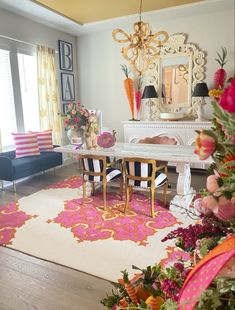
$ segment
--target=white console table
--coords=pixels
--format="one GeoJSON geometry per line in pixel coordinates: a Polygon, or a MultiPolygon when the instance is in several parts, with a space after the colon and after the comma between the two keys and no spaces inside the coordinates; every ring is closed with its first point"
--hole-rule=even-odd
{"type": "MultiPolygon", "coordinates": [[[[129,143],[136,142],[141,138],[156,136],[167,136],[172,137],[176,139],[178,145],[194,145],[196,134],[197,136],[196,130],[205,129],[209,130],[211,127],[211,122],[207,121],[206,122],[186,121],[122,121],[123,126],[124,130],[124,141],[129,143]]],[[[191,167],[196,168],[202,168],[204,169],[208,166],[203,163],[198,164],[191,164],[191,167]]]]}

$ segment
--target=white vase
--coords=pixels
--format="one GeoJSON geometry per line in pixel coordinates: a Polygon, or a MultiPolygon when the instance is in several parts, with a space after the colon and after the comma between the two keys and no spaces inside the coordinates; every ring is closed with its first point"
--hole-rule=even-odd
{"type": "Polygon", "coordinates": [[[81,129],[74,129],[70,128],[67,132],[68,140],[69,138],[70,143],[73,143],[73,139],[75,138],[79,138],[79,136],[82,140],[83,142],[83,130],[81,129]]]}

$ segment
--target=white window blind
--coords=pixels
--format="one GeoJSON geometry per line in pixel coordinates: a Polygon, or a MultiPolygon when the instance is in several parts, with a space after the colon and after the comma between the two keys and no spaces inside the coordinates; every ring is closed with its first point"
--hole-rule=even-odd
{"type": "Polygon", "coordinates": [[[21,95],[22,104],[23,110],[24,125],[25,131],[38,131],[40,127],[39,120],[39,115],[38,98],[37,93],[38,95],[37,80],[37,65],[35,56],[18,53],[18,61],[20,81],[21,95]]]}
{"type": "Polygon", "coordinates": [[[37,77],[37,67],[36,50],[32,46],[8,40],[2,41],[2,38],[0,41],[0,122],[1,142],[2,150],[4,151],[14,149],[14,140],[12,134],[14,132],[40,131],[39,116],[38,98],[37,77]]]}
{"type": "Polygon", "coordinates": [[[1,136],[3,149],[9,148],[14,144],[12,135],[11,133],[17,131],[15,111],[14,97],[13,93],[12,76],[11,71],[10,56],[10,52],[6,50],[0,49],[0,107],[0,122],[1,136]]]}

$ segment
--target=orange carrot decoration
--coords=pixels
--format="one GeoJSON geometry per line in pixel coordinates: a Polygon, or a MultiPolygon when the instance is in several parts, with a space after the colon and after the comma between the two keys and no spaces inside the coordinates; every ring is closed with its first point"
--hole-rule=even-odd
{"type": "Polygon", "coordinates": [[[119,306],[121,309],[125,308],[123,309],[128,308],[129,304],[128,306],[128,303],[125,298],[122,298],[119,302],[119,306]]]}
{"type": "Polygon", "coordinates": [[[122,271],[124,283],[125,288],[131,300],[134,304],[138,304],[138,300],[136,292],[134,287],[130,281],[128,277],[128,274],[126,270],[122,271]]]}
{"type": "Polygon", "coordinates": [[[126,79],[124,81],[124,86],[125,90],[128,100],[131,112],[132,118],[133,121],[134,119],[134,86],[133,81],[129,76],[130,71],[128,69],[126,65],[121,65],[121,69],[124,73],[126,77],[126,79]]]}
{"type": "Polygon", "coordinates": [[[156,297],[152,296],[149,298],[149,302],[150,310],[159,310],[161,306],[164,302],[164,299],[162,297],[158,296],[156,297]]]}

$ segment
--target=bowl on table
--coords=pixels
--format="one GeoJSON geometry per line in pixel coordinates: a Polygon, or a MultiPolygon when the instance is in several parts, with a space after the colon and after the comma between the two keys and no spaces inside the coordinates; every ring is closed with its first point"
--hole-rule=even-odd
{"type": "Polygon", "coordinates": [[[185,114],[181,112],[163,112],[165,113],[160,113],[160,118],[163,120],[175,121],[176,120],[183,119],[185,116],[185,114]]]}

